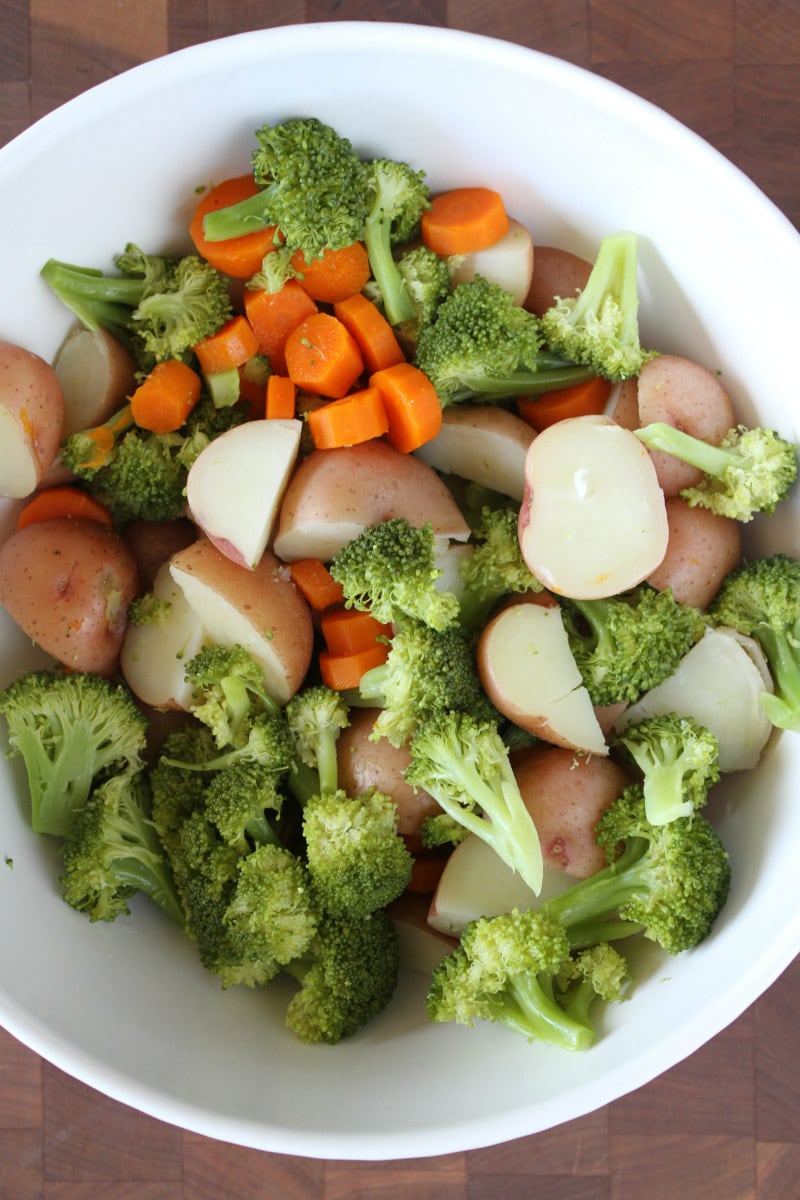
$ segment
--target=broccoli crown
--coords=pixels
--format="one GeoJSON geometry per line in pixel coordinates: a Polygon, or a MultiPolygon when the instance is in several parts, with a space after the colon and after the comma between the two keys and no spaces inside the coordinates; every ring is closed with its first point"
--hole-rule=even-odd
{"type": "Polygon", "coordinates": [[[179,848],[180,832],[184,820],[204,804],[209,776],[171,763],[201,763],[212,757],[217,749],[209,730],[202,725],[188,721],[169,732],[163,741],[160,753],[148,772],[151,797],[150,817],[156,827],[161,841],[170,855],[179,848]]]}
{"type": "MultiPolygon", "coordinates": [[[[216,332],[231,317],[232,309],[227,278],[198,255],[192,254],[181,258],[173,271],[158,290],[148,287],[131,316],[132,326],[147,353],[157,361],[181,357],[200,341],[216,332]]],[[[124,260],[117,258],[117,266],[124,260]]]]}
{"type": "Polygon", "coordinates": [[[185,666],[185,677],[194,689],[190,712],[210,729],[218,747],[242,745],[246,741],[252,719],[260,713],[277,714],[279,706],[266,692],[263,669],[248,650],[238,643],[228,646],[216,642],[202,648],[185,666]]]}
{"type": "Polygon", "coordinates": [[[162,760],[168,765],[194,771],[211,772],[227,770],[236,764],[254,764],[279,776],[289,771],[293,763],[294,747],[283,713],[264,712],[256,715],[247,724],[246,737],[235,745],[226,746],[209,758],[201,761],[187,761],[174,759],[170,755],[162,760]]]}
{"type": "Polygon", "coordinates": [[[706,621],[700,610],[676,600],[670,589],[660,591],[644,583],[619,596],[591,600],[563,599],[561,605],[565,628],[575,660],[593,703],[601,705],[635,701],[641,694],[660,683],[673,672],[681,658],[702,635],[706,621]]]}
{"type": "Polygon", "coordinates": [[[396,806],[390,796],[374,791],[353,798],[340,789],[335,794],[321,794],[310,798],[303,809],[303,829],[308,867],[315,895],[326,912],[339,916],[364,917],[384,907],[402,893],[410,880],[413,860],[402,837],[398,834],[396,806]]]}
{"type": "Polygon", "coordinates": [[[730,626],[751,637],[759,643],[766,657],[774,683],[774,693],[762,693],[760,701],[771,722],[777,727],[798,730],[800,726],[800,560],[780,553],[753,559],[737,568],[726,577],[709,608],[709,616],[716,625],[730,626]]]}
{"type": "Polygon", "coordinates": [[[615,382],[638,375],[642,367],[654,355],[641,348],[638,323],[637,240],[633,233],[621,232],[603,238],[585,288],[576,296],[557,299],[541,318],[541,328],[547,344],[553,354],[590,368],[593,373],[615,382]]]}
{"type": "Polygon", "coordinates": [[[651,825],[660,825],[680,817],[688,817],[705,804],[709,788],[719,779],[719,745],[715,735],[693,718],[671,712],[629,723],[616,739],[616,744],[622,747],[642,772],[646,816],[651,825]]]}
{"type": "Polygon", "coordinates": [[[368,611],[382,624],[401,624],[409,618],[421,621],[437,629],[444,629],[454,624],[458,617],[459,603],[452,593],[439,590],[436,583],[443,573],[435,564],[435,540],[430,522],[417,529],[404,518],[394,517],[368,527],[340,549],[330,564],[331,575],[342,587],[346,606],[368,611]]]}
{"type": "Polygon", "coordinates": [[[472,536],[473,552],[460,564],[464,587],[460,600],[460,620],[462,628],[471,632],[478,632],[484,625],[491,609],[497,600],[508,594],[542,590],[543,585],[531,572],[522,555],[518,534],[518,510],[511,505],[498,507],[483,506],[479,523],[472,536]]]}
{"type": "Polygon", "coordinates": [[[254,845],[278,843],[278,834],[273,821],[280,817],[284,798],[277,786],[274,772],[258,763],[238,761],[226,770],[212,773],[203,794],[203,800],[206,817],[214,826],[225,843],[245,853],[254,845]]]}
{"type": "Polygon", "coordinates": [[[143,772],[125,771],[107,779],[93,790],[82,807],[78,809],[66,834],[63,849],[64,876],[62,880],[65,900],[76,910],[87,913],[91,921],[111,921],[120,915],[129,913],[128,898],[138,892],[146,893],[176,922],[183,924],[183,912],[173,880],[170,865],[155,828],[148,818],[149,798],[143,772]]]}
{"type": "Polygon", "coordinates": [[[380,708],[370,737],[374,742],[385,736],[396,748],[405,745],[419,723],[438,711],[451,708],[467,711],[482,719],[491,719],[496,713],[482,688],[471,646],[458,628],[436,630],[421,622],[408,621],[392,636],[387,662],[365,672],[359,684],[360,698],[380,708]]]}
{"type": "Polygon", "coordinates": [[[321,684],[307,686],[296,693],[287,704],[284,711],[297,754],[301,762],[316,773],[317,791],[330,793],[336,791],[338,784],[337,744],[340,733],[350,724],[349,709],[341,693],[321,684]]]}
{"type": "Polygon", "coordinates": [[[727,898],[730,880],[729,858],[716,831],[701,812],[656,826],[647,819],[642,785],[631,783],[603,813],[596,829],[596,839],[606,852],[610,865],[587,879],[578,882],[543,906],[550,915],[564,924],[572,944],[597,942],[596,929],[602,929],[602,940],[613,940],[609,932],[615,919],[619,922],[618,936],[625,936],[637,925],[646,936],[674,955],[699,944],[709,933],[727,898]]]}
{"type": "Polygon", "coordinates": [[[786,497],[797,476],[797,448],[772,430],[761,427],[750,428],[740,425],[730,429],[718,446],[713,446],[666,423],[655,422],[636,431],[638,437],[648,448],[664,451],[702,471],[704,476],[696,485],[684,489],[680,495],[692,506],[702,506],[719,515],[747,523],[758,512],[771,514],[778,503],[786,497]]]}
{"type": "Polygon", "coordinates": [[[509,753],[496,723],[490,720],[479,720],[468,713],[448,710],[436,713],[419,726],[409,744],[410,762],[404,774],[407,783],[432,795],[451,818],[485,840],[506,863],[538,894],[542,886],[543,858],[538,834],[520,793],[510,762],[509,753]]]}
{"type": "Polygon", "coordinates": [[[259,940],[259,944],[277,963],[284,965],[307,952],[317,932],[319,916],[311,895],[308,873],[302,861],[285,847],[265,844],[256,848],[239,861],[235,885],[223,918],[226,928],[246,939],[254,935],[259,940]]]}
{"type": "Polygon", "coordinates": [[[414,315],[396,324],[395,332],[411,357],[415,354],[421,330],[433,322],[440,306],[450,295],[452,287],[451,267],[446,259],[423,245],[418,245],[400,255],[396,265],[406,293],[413,307],[414,315]]]}
{"type": "Polygon", "coordinates": [[[417,312],[405,280],[393,256],[393,248],[409,241],[418,235],[421,215],[429,205],[429,191],[423,171],[415,171],[408,164],[379,157],[363,165],[367,212],[364,230],[364,239],[373,276],[381,294],[385,315],[392,325],[414,320],[417,312]]]}
{"type": "Polygon", "coordinates": [[[316,937],[306,957],[289,964],[287,968],[302,984],[287,1008],[286,1024],[301,1041],[308,1043],[335,1043],[351,1035],[384,1010],[394,994],[399,970],[399,953],[395,925],[382,910],[361,919],[323,915],[316,937]]]}
{"type": "Polygon", "coordinates": [[[41,670],[28,671],[0,692],[0,710],[8,722],[9,754],[21,756],[26,769],[31,805],[32,826],[35,832],[60,836],[66,835],[76,811],[85,804],[93,786],[117,773],[141,769],[146,741],[147,722],[128,688],[96,676],[79,673],[62,674],[41,670]]]}
{"type": "Polygon", "coordinates": [[[443,406],[478,397],[496,399],[545,391],[586,378],[589,372],[558,360],[542,352],[542,337],[538,320],[534,315],[515,303],[512,296],[497,284],[477,275],[472,281],[459,283],[438,307],[433,321],[421,330],[414,363],[431,379],[443,406]]]}
{"type": "Polygon", "coordinates": [[[316,118],[294,118],[280,124],[263,126],[255,134],[257,145],[252,154],[253,176],[260,189],[256,195],[235,205],[207,214],[204,220],[204,235],[210,241],[239,236],[265,226],[276,225],[284,242],[292,250],[302,249],[307,260],[320,257],[326,249],[340,249],[362,238],[367,210],[363,164],[349,140],[316,118]]]}
{"type": "Polygon", "coordinates": [[[613,1002],[624,999],[629,975],[627,961],[613,946],[606,942],[601,942],[572,955],[563,963],[554,980],[555,990],[559,1005],[574,1021],[589,1025],[591,1017],[591,1009],[596,999],[613,1002]]]}

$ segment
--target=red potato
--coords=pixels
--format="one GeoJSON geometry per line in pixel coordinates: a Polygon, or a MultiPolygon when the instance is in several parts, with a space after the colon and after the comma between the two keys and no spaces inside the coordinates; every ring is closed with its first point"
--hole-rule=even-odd
{"type": "Polygon", "coordinates": [[[162,565],[167,562],[173,554],[194,542],[197,537],[197,531],[190,519],[181,517],[167,522],[159,522],[135,519],[125,524],[122,533],[136,560],[143,587],[150,587],[162,565]]]}
{"type": "Polygon", "coordinates": [[[53,367],[38,355],[12,343],[0,340],[0,496],[17,499],[25,498],[33,492],[56,461],[61,440],[64,421],[64,394],[53,367]]]}
{"type": "Polygon", "coordinates": [[[137,593],[139,582],[135,560],[124,540],[117,533],[93,520],[60,518],[31,525],[13,534],[0,548],[0,601],[23,631],[46,652],[72,670],[110,676],[115,672],[127,623],[129,605],[137,593]]]}
{"type": "Polygon", "coordinates": [[[124,405],[135,387],[136,364],[130,351],[102,327],[94,331],[79,326],[70,331],[54,357],[53,367],[63,390],[65,407],[63,437],[105,422],[124,405]]]}
{"type": "Polygon", "coordinates": [[[417,457],[438,471],[477,483],[521,502],[524,492],[524,472],[527,450],[536,435],[532,427],[516,414],[492,405],[445,408],[440,432],[416,452],[417,457]]]}
{"type": "Polygon", "coordinates": [[[679,497],[673,497],[666,502],[667,519],[669,531],[667,551],[660,565],[648,578],[647,582],[660,591],[670,588],[677,600],[703,609],[708,606],[728,573],[734,568],[741,558],[742,546],[741,526],[735,520],[715,514],[699,506],[693,507],[679,497]]]}
{"type": "Polygon", "coordinates": [[[168,561],[164,562],[152,583],[152,594],[157,600],[166,602],[169,606],[164,615],[156,621],[129,624],[121,647],[120,666],[128,685],[141,702],[155,709],[168,710],[188,710],[192,700],[193,687],[185,678],[185,665],[205,644],[205,630],[193,609],[189,606],[179,586],[172,578],[168,561]]]}
{"type": "Polygon", "coordinates": [[[610,414],[615,421],[623,427],[632,431],[640,427],[638,396],[638,378],[630,378],[625,380],[619,385],[610,414]]]}
{"type": "Polygon", "coordinates": [[[551,306],[557,297],[565,298],[571,297],[584,288],[591,272],[592,263],[568,251],[548,246],[537,246],[535,251],[534,268],[530,287],[523,306],[540,317],[551,306]]]}
{"type": "Polygon", "coordinates": [[[513,770],[527,809],[533,819],[540,837],[545,866],[560,869],[577,878],[588,878],[606,865],[605,853],[595,842],[594,829],[602,813],[619,795],[631,779],[624,769],[610,758],[576,754],[570,750],[554,747],[536,746],[517,753],[513,759],[513,770]]]}
{"type": "Polygon", "coordinates": [[[502,287],[512,295],[516,304],[523,305],[528,296],[534,269],[535,253],[533,240],[529,229],[516,220],[510,218],[508,230],[503,236],[486,248],[456,257],[452,261],[451,277],[453,286],[463,282],[471,281],[478,275],[502,287]]]}

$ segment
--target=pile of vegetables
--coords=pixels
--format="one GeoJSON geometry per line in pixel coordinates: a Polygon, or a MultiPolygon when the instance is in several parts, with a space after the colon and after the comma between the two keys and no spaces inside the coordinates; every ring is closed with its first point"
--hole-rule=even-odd
{"type": "Polygon", "coordinates": [[[109,272],[49,259],[41,278],[78,319],[50,365],[22,347],[0,342],[0,493],[20,502],[17,528],[0,548],[0,604],[53,662],[13,680],[0,693],[10,750],[27,769],[32,829],[60,841],[64,900],[92,922],[131,916],[133,897],[144,894],[183,929],[223,988],[295,980],[285,1022],[302,1041],[338,1043],[389,1005],[405,953],[434,948],[426,1011],[434,1022],[496,1021],[527,1038],[574,1050],[593,1044],[605,1005],[632,992],[625,942],[647,937],[671,955],[689,952],[709,936],[729,893],[730,859],[713,822],[713,789],[726,772],[755,768],[774,729],[800,730],[800,562],[783,553],[743,562],[741,526],[776,509],[796,481],[796,448],[773,430],[743,427],[715,369],[640,345],[636,235],[609,234],[588,263],[557,247],[540,247],[489,186],[431,193],[423,171],[400,161],[362,158],[348,139],[313,117],[258,129],[250,172],[205,188],[189,224],[186,254],[168,256],[127,244],[109,272]]]}

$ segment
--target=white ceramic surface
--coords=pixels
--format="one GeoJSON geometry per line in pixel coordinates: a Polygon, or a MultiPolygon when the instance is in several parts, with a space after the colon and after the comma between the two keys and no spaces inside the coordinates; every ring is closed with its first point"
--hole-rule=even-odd
{"type": "MultiPolygon", "coordinates": [[[[575,67],[522,48],[457,32],[399,25],[336,23],[282,28],[201,45],[128,72],[67,104],[0,151],[0,228],[5,229],[0,335],[51,356],[70,321],[37,276],[47,256],[106,267],[129,239],[152,250],[179,247],[198,184],[246,170],[256,127],[294,114],[317,115],[347,134],[363,152],[395,155],[426,169],[432,186],[485,182],[502,190],[511,213],[530,225],[538,242],[561,244],[591,256],[603,234],[629,227],[641,234],[643,340],[719,368],[744,421],[757,417],[800,441],[796,381],[773,348],[796,340],[796,283],[800,275],[800,237],[749,180],[698,138],[644,101],[575,67]]],[[[522,1136],[579,1116],[647,1082],[709,1040],[759,996],[800,950],[800,805],[795,797],[800,737],[777,737],[757,775],[730,780],[713,813],[732,856],[733,893],[712,937],[693,953],[671,960],[650,946],[635,959],[639,985],[632,1001],[609,1011],[596,1047],[579,1056],[548,1050],[493,1027],[432,1026],[425,1018],[423,977],[406,975],[389,1010],[363,1033],[334,1048],[301,1046],[283,1027],[284,987],[223,992],[197,963],[192,945],[145,904],[114,925],[91,925],[59,899],[55,848],[29,831],[19,760],[0,765],[0,1021],[11,1033],[67,1072],[124,1103],[203,1134],[269,1151],[329,1158],[386,1159],[447,1153],[522,1136]]],[[[758,548],[800,553],[800,515],[797,500],[752,530],[758,548]]],[[[5,620],[0,627],[0,684],[33,660],[24,641],[5,620]]]]}

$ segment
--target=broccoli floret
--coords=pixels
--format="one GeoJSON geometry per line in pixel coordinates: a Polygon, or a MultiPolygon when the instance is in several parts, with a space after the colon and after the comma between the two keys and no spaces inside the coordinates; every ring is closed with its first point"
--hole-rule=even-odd
{"type": "Polygon", "coordinates": [[[644,583],[619,596],[588,600],[565,598],[561,601],[562,617],[572,652],[593,704],[603,705],[634,701],[644,692],[658,685],[672,673],[683,656],[702,635],[706,626],[705,618],[699,609],[676,600],[669,589],[660,591],[644,583]]]}
{"type": "Polygon", "coordinates": [[[585,380],[591,373],[587,368],[566,362],[543,350],[539,321],[534,315],[515,303],[512,296],[497,284],[477,275],[473,280],[456,285],[448,298],[439,305],[434,321],[421,330],[414,362],[433,382],[443,407],[469,399],[481,398],[491,400],[542,393],[585,380]]]}
{"type": "Polygon", "coordinates": [[[254,845],[279,844],[280,839],[276,825],[283,807],[283,797],[278,788],[274,770],[258,763],[238,761],[226,770],[213,772],[204,791],[203,800],[206,818],[213,824],[224,842],[246,854],[254,845]]]}
{"type": "Polygon", "coordinates": [[[394,994],[399,970],[399,954],[396,928],[384,911],[378,911],[360,920],[345,917],[323,916],[315,939],[307,955],[290,963],[285,969],[302,984],[287,1006],[286,1024],[301,1041],[308,1043],[335,1043],[351,1035],[383,1011],[394,994]]]}
{"type": "Polygon", "coordinates": [[[531,572],[522,555],[518,534],[518,510],[509,505],[498,507],[483,506],[479,525],[473,532],[473,552],[465,558],[461,566],[464,588],[460,597],[460,624],[465,631],[476,633],[482,629],[494,604],[505,595],[543,590],[543,585],[531,572]]]}
{"type": "Polygon", "coordinates": [[[228,646],[218,643],[213,643],[202,648],[185,666],[185,678],[192,685],[193,693],[190,709],[193,715],[210,729],[218,747],[237,746],[246,741],[252,719],[260,713],[278,714],[280,706],[266,693],[263,669],[249,652],[239,643],[228,646]]]}
{"type": "Polygon", "coordinates": [[[449,261],[422,244],[401,254],[397,261],[397,269],[414,309],[414,315],[396,324],[395,332],[409,357],[415,356],[421,331],[433,322],[440,306],[450,295],[452,288],[452,276],[449,261]]]}
{"type": "Polygon", "coordinates": [[[477,1018],[498,1022],[531,1041],[539,1041],[570,1050],[587,1049],[596,1034],[590,1019],[591,1001],[598,995],[610,1001],[619,998],[626,972],[624,961],[610,946],[597,961],[571,962],[569,941],[561,924],[541,911],[516,909],[498,916],[481,918],[470,923],[463,932],[459,946],[436,965],[426,1001],[428,1016],[436,1022],[453,1021],[471,1026],[477,1018]]]}
{"type": "Polygon", "coordinates": [[[331,575],[342,587],[346,606],[368,611],[382,624],[400,623],[409,618],[422,621],[438,630],[454,625],[458,617],[459,603],[453,593],[439,590],[436,583],[443,573],[435,564],[435,540],[430,522],[417,529],[404,518],[396,517],[378,523],[365,529],[337,552],[330,565],[331,575]]]}
{"type": "Polygon", "coordinates": [[[359,682],[359,700],[380,709],[369,737],[376,742],[385,736],[396,748],[405,745],[419,724],[436,712],[452,708],[467,711],[481,719],[490,719],[496,714],[481,685],[472,649],[461,631],[456,628],[437,630],[419,621],[407,621],[391,638],[386,662],[367,671],[359,682]]]}
{"type": "Polygon", "coordinates": [[[653,825],[661,825],[681,817],[689,817],[705,804],[709,788],[719,780],[719,745],[715,735],[693,718],[669,713],[630,722],[616,738],[615,744],[622,747],[642,772],[646,818],[653,825]]]}
{"type": "Polygon", "coordinates": [[[85,804],[76,812],[65,837],[63,852],[64,875],[62,880],[65,900],[75,909],[86,913],[92,921],[111,921],[120,915],[129,913],[128,899],[137,892],[144,892],[172,919],[182,925],[184,918],[168,859],[148,814],[150,801],[143,771],[125,771],[104,781],[91,792],[85,804]]]}
{"type": "Polygon", "coordinates": [[[349,709],[341,693],[321,684],[307,686],[296,693],[287,704],[284,711],[300,762],[313,773],[314,791],[318,793],[335,793],[338,787],[337,743],[340,733],[350,724],[349,709]]]}
{"type": "Polygon", "coordinates": [[[423,171],[416,171],[407,164],[380,157],[364,165],[367,212],[364,231],[364,240],[368,253],[371,271],[380,291],[385,314],[390,324],[395,325],[416,320],[417,310],[393,255],[394,248],[408,242],[418,234],[421,215],[429,206],[430,194],[423,171]]]}
{"type": "Polygon", "coordinates": [[[217,749],[209,730],[198,723],[188,721],[169,732],[162,743],[160,753],[149,772],[149,783],[151,794],[151,819],[156,827],[162,844],[170,855],[178,849],[181,827],[185,819],[202,808],[210,777],[199,771],[191,771],[179,766],[171,766],[171,762],[203,762],[212,757],[217,749]]]}
{"type": "Polygon", "coordinates": [[[273,845],[264,845],[255,849],[240,861],[234,888],[223,918],[226,927],[244,940],[254,937],[270,957],[283,966],[307,952],[317,932],[320,917],[311,896],[308,873],[302,861],[286,848],[273,845]]]}
{"type": "Polygon", "coordinates": [[[558,298],[541,317],[541,328],[550,351],[563,358],[590,368],[593,373],[615,382],[638,375],[643,365],[655,355],[641,348],[638,322],[637,239],[633,233],[620,231],[603,239],[587,282],[577,296],[558,298]]]}
{"type": "Polygon", "coordinates": [[[709,608],[709,616],[716,625],[730,626],[755,639],[765,654],[774,683],[774,693],[761,693],[760,702],[773,726],[800,731],[800,560],[781,553],[752,560],[736,569],[727,576],[709,608]]]}
{"type": "Polygon", "coordinates": [[[425,818],[422,825],[421,832],[422,847],[426,849],[436,849],[440,847],[447,847],[451,849],[470,836],[470,830],[447,813],[439,813],[425,818]]]}
{"type": "Polygon", "coordinates": [[[62,674],[37,669],[24,674],[0,692],[0,710],[8,722],[9,754],[23,757],[30,793],[32,828],[38,833],[64,837],[77,810],[86,803],[93,786],[118,773],[142,768],[148,723],[127,688],[99,677],[80,673],[62,674]]]}
{"type": "Polygon", "coordinates": [[[563,924],[573,946],[587,946],[625,936],[637,929],[672,955],[697,946],[709,933],[726,900],[731,879],[728,855],[715,829],[701,812],[656,826],[647,820],[642,785],[631,783],[603,813],[596,829],[596,839],[606,852],[610,864],[585,880],[581,880],[543,906],[549,915],[563,924]]]}
{"type": "Polygon", "coordinates": [[[237,764],[253,764],[281,775],[289,771],[293,762],[294,747],[283,713],[275,714],[265,712],[257,715],[248,722],[245,739],[235,745],[222,748],[221,752],[213,754],[210,758],[200,761],[185,761],[166,756],[162,760],[166,765],[191,771],[214,772],[227,770],[237,764]]]}
{"type": "Polygon", "coordinates": [[[763,427],[748,428],[740,424],[730,430],[717,447],[664,422],[654,422],[634,432],[649,449],[664,451],[703,472],[703,478],[695,485],[681,490],[681,496],[692,506],[702,506],[719,515],[747,523],[757,512],[771,514],[778,503],[786,497],[797,476],[797,448],[774,431],[763,427]]]}
{"type": "Polygon", "coordinates": [[[435,715],[419,726],[409,744],[410,761],[403,776],[412,787],[423,789],[436,799],[445,813],[487,842],[537,895],[542,888],[543,860],[538,833],[524,803],[510,763],[509,753],[496,724],[491,721],[480,721],[466,713],[450,710],[435,715]]]}
{"type": "Polygon", "coordinates": [[[315,894],[322,908],[334,915],[361,918],[384,907],[402,893],[410,880],[413,860],[402,837],[397,833],[397,808],[390,796],[374,790],[352,798],[340,789],[332,794],[323,794],[311,797],[303,809],[303,830],[308,868],[315,894]]]}
{"type": "Polygon", "coordinates": [[[79,267],[53,259],[47,260],[40,273],[57,296],[91,329],[104,328],[129,345],[142,368],[148,368],[156,361],[183,357],[199,341],[215,332],[230,318],[232,311],[227,278],[195,253],[178,258],[146,254],[132,243],[114,260],[121,274],[112,276],[90,268],[79,267]]]}
{"type": "Polygon", "coordinates": [[[293,250],[302,249],[307,260],[320,257],[326,249],[340,249],[362,238],[367,209],[363,165],[350,141],[316,118],[294,118],[280,124],[264,126],[255,133],[257,144],[252,156],[253,175],[260,190],[253,196],[237,204],[208,213],[204,219],[204,234],[207,240],[216,241],[238,236],[266,226],[276,225],[286,246],[293,250]]]}

